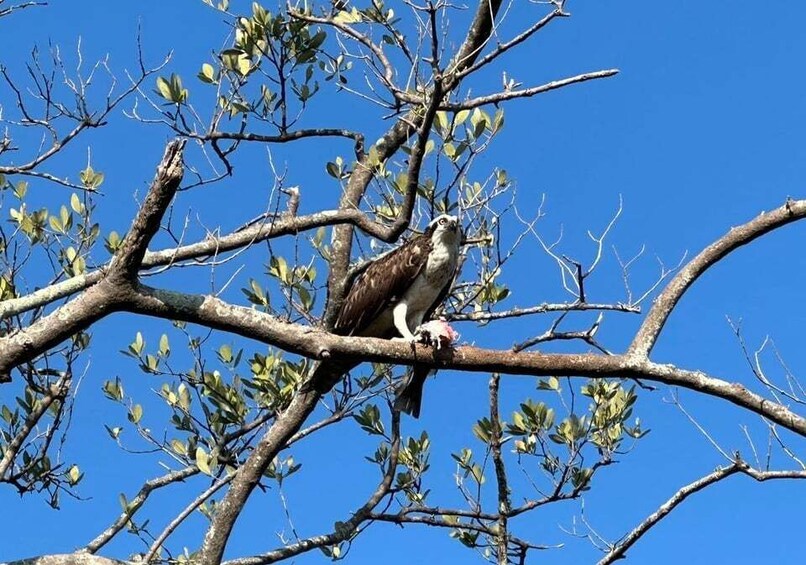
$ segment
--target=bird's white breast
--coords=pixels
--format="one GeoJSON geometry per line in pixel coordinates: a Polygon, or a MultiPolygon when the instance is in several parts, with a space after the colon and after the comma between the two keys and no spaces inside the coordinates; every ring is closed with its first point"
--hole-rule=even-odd
{"type": "Polygon", "coordinates": [[[424,314],[436,301],[446,285],[449,284],[454,275],[458,258],[458,245],[447,245],[443,242],[436,241],[429,255],[424,271],[415,280],[413,284],[404,295],[403,299],[408,305],[409,312],[407,318],[410,322],[409,327],[416,327],[422,323],[424,314]]]}

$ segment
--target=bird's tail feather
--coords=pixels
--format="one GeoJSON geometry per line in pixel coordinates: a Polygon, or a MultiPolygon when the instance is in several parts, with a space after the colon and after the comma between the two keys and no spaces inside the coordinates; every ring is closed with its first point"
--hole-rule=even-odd
{"type": "Polygon", "coordinates": [[[415,418],[419,418],[421,407],[424,383],[426,379],[431,371],[428,367],[414,366],[406,375],[398,386],[396,392],[396,398],[394,404],[394,408],[410,415],[415,418]]]}

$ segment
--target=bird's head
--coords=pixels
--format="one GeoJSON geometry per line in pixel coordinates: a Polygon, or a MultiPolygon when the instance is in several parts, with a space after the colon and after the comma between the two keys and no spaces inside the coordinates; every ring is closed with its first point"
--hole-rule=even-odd
{"type": "Polygon", "coordinates": [[[444,214],[433,219],[428,225],[427,232],[431,234],[432,239],[437,239],[449,244],[455,244],[459,242],[461,238],[461,231],[458,217],[450,215],[444,214]]]}

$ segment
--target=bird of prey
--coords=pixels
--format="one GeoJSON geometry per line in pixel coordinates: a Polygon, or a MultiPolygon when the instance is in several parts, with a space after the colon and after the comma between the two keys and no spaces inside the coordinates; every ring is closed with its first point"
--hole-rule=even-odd
{"type": "MultiPolygon", "coordinates": [[[[337,335],[385,338],[401,338],[414,343],[417,339],[417,328],[432,315],[435,310],[447,297],[458,269],[461,231],[457,216],[441,215],[430,222],[425,232],[372,261],[354,279],[340,308],[333,330],[337,335]]],[[[415,417],[419,416],[423,385],[430,369],[415,366],[398,387],[395,407],[415,417]]],[[[313,386],[322,391],[322,384],[339,377],[351,369],[354,363],[320,363],[311,379],[313,386]]]]}

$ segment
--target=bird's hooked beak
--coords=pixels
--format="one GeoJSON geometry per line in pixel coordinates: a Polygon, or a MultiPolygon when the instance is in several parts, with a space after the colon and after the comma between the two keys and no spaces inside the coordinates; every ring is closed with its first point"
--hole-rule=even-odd
{"type": "Polygon", "coordinates": [[[452,231],[457,232],[459,227],[459,223],[458,218],[455,218],[449,221],[449,227],[452,231]]]}

